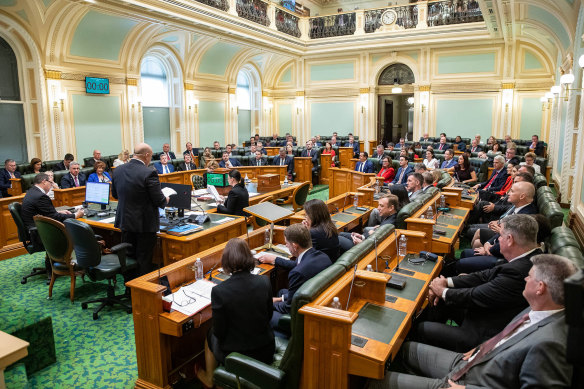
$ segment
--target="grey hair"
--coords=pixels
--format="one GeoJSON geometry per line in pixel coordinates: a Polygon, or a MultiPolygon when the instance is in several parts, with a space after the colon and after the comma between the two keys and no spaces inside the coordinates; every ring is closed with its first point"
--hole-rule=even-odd
{"type": "Polygon", "coordinates": [[[523,247],[535,246],[537,243],[538,223],[530,215],[518,214],[513,214],[501,219],[501,223],[503,227],[514,239],[518,246],[523,247]]]}
{"type": "Polygon", "coordinates": [[[76,165],[77,165],[81,166],[80,165],[79,163],[75,161],[71,161],[69,165],[69,167],[76,165]]]}
{"type": "Polygon", "coordinates": [[[531,259],[534,269],[534,278],[538,281],[545,283],[549,292],[553,302],[559,305],[564,305],[564,288],[563,281],[578,271],[577,267],[568,259],[559,255],[549,254],[542,254],[532,257],[531,259]]]}
{"type": "Polygon", "coordinates": [[[499,155],[498,155],[494,157],[494,161],[500,162],[501,163],[505,163],[505,158],[503,156],[499,155]]]}

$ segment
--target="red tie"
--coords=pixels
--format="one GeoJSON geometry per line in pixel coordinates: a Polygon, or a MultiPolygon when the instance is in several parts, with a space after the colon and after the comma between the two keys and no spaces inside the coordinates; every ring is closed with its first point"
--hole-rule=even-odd
{"type": "Polygon", "coordinates": [[[439,150],[442,150],[443,146],[443,144],[440,144],[439,150]]]}
{"type": "Polygon", "coordinates": [[[79,183],[78,178],[76,175],[74,178],[76,188],[77,187],[79,187],[79,183]]]}
{"type": "Polygon", "coordinates": [[[486,341],[479,346],[479,351],[471,362],[467,363],[463,368],[459,370],[451,376],[452,381],[457,381],[466,374],[469,369],[476,364],[480,362],[485,355],[494,349],[497,344],[502,340],[510,335],[518,329],[523,323],[529,319],[529,314],[527,313],[505,327],[503,331],[486,341]]]}
{"type": "Polygon", "coordinates": [[[494,175],[493,176],[486,186],[485,187],[484,189],[487,190],[491,185],[497,176],[499,172],[500,171],[495,171],[494,175]]]}

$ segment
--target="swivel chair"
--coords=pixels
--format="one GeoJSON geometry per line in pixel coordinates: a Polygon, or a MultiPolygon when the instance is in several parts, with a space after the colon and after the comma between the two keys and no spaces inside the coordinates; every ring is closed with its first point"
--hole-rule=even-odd
{"type": "Polygon", "coordinates": [[[67,219],[65,222],[66,229],[72,239],[78,266],[84,269],[86,274],[90,280],[96,282],[104,280],[108,281],[107,293],[106,297],[83,302],[82,309],[87,309],[89,303],[101,303],[98,307],[93,310],[93,320],[98,319],[99,312],[106,306],[111,306],[118,304],[125,308],[128,314],[132,312],[131,305],[124,300],[130,295],[115,295],[116,278],[117,274],[127,275],[131,271],[137,268],[137,264],[136,260],[126,257],[126,250],[132,246],[128,243],[122,243],[115,246],[110,249],[113,254],[108,254],[102,255],[102,248],[97,239],[91,227],[85,223],[74,219],[67,219]]]}
{"type": "MultiPolygon", "coordinates": [[[[8,209],[16,225],[19,239],[28,253],[31,254],[45,250],[38,238],[36,227],[28,228],[25,225],[21,216],[22,206],[19,202],[14,202],[8,205],[8,209]]],[[[28,278],[39,275],[48,275],[48,270],[50,267],[48,256],[45,256],[45,267],[34,267],[30,273],[22,278],[21,284],[26,284],[28,278]]],[[[47,285],[49,282],[50,276],[47,280],[47,285]]]]}

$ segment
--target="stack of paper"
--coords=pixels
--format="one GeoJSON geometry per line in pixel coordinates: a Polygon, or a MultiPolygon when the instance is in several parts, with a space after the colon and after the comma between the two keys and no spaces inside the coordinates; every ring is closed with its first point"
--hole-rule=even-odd
{"type": "Polygon", "coordinates": [[[205,308],[211,304],[211,290],[216,284],[206,280],[200,280],[181,288],[177,292],[163,297],[164,301],[172,302],[171,309],[178,311],[186,315],[191,316],[205,308]]]}

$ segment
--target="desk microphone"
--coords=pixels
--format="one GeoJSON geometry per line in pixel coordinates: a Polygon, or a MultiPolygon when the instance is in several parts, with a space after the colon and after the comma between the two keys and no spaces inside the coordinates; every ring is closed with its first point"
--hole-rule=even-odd
{"type": "Polygon", "coordinates": [[[341,213],[345,213],[345,211],[346,201],[349,194],[349,193],[348,191],[345,195],[343,203],[343,207],[341,213]]]}
{"type": "Polygon", "coordinates": [[[373,239],[374,237],[375,253],[375,262],[376,266],[375,271],[378,272],[378,262],[377,245],[377,238],[374,233],[373,239]]]}
{"type": "Polygon", "coordinates": [[[356,274],[357,269],[357,265],[354,266],[354,271],[350,287],[349,295],[347,300],[346,309],[344,309],[348,311],[348,309],[351,297],[352,291],[353,286],[356,274]]]}
{"type": "Polygon", "coordinates": [[[397,273],[399,270],[399,261],[400,263],[399,256],[399,245],[397,235],[397,231],[398,230],[394,229],[394,233],[396,246],[396,255],[397,259],[396,262],[397,262],[395,270],[397,273]]]}
{"type": "Polygon", "coordinates": [[[189,222],[193,221],[197,224],[201,225],[206,222],[210,220],[210,218],[202,206],[195,200],[195,204],[203,213],[203,215],[199,215],[194,218],[194,220],[191,220],[191,219],[192,214],[189,218],[189,222]]]}
{"type": "Polygon", "coordinates": [[[215,263],[211,269],[204,275],[205,277],[208,273],[209,277],[209,281],[212,281],[212,271],[216,268],[218,263],[215,263]]]}

